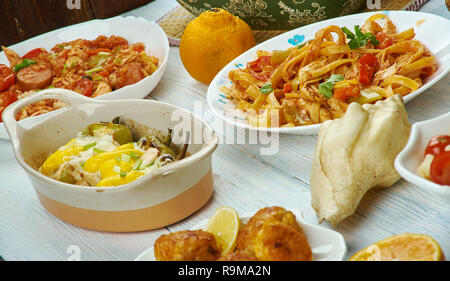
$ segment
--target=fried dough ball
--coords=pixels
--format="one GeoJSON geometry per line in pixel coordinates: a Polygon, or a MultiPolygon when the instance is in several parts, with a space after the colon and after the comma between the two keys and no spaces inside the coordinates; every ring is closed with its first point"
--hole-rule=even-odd
{"type": "Polygon", "coordinates": [[[301,227],[297,222],[295,216],[292,212],[288,211],[281,207],[276,206],[264,208],[257,212],[242,229],[238,235],[237,250],[245,253],[251,256],[255,256],[258,260],[275,261],[289,261],[312,260],[312,252],[310,247],[301,227]]]}
{"type": "Polygon", "coordinates": [[[221,257],[217,260],[220,261],[257,261],[257,259],[256,258],[245,253],[237,252],[233,252],[221,257]]]}
{"type": "Polygon", "coordinates": [[[213,234],[200,230],[191,231],[190,229],[185,231],[180,231],[168,234],[169,235],[163,235],[156,240],[154,247],[154,253],[156,260],[161,261],[215,261],[220,255],[220,250],[216,242],[216,240],[213,234]]]}

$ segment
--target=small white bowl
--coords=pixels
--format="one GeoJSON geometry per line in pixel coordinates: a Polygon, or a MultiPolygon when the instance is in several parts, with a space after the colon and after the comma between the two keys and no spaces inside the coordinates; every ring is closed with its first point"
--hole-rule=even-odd
{"type": "MultiPolygon", "coordinates": [[[[302,227],[313,253],[313,261],[341,261],[344,259],[347,249],[344,237],[339,233],[330,229],[307,223],[299,219],[303,217],[301,212],[297,210],[289,210],[295,214],[297,221],[302,227]]],[[[154,252],[154,247],[150,247],[138,256],[134,261],[155,261],[154,252]]],[[[208,220],[203,220],[196,225],[192,230],[203,229],[207,226],[208,220]]],[[[246,223],[255,214],[248,214],[241,217],[240,216],[241,222],[246,223]]]]}
{"type": "Polygon", "coordinates": [[[424,153],[428,143],[431,138],[437,135],[450,134],[450,112],[436,118],[420,122],[413,124],[409,139],[405,147],[396,158],[395,163],[395,167],[399,174],[408,181],[420,187],[439,194],[442,198],[448,202],[450,202],[450,186],[445,186],[437,184],[418,175],[416,172],[424,157],[424,153]]]}
{"type": "MultiPolygon", "coordinates": [[[[167,36],[160,26],[143,18],[130,17],[119,17],[102,20],[93,20],[55,30],[32,38],[9,47],[11,49],[20,55],[24,55],[29,51],[39,47],[43,47],[48,50],[59,43],[71,41],[81,38],[85,39],[92,40],[101,35],[109,36],[114,35],[124,37],[130,44],[141,42],[145,45],[147,53],[153,55],[159,59],[158,69],[151,75],[134,84],[127,86],[95,98],[102,100],[137,99],[143,98],[149,94],[159,82],[165,70],[169,54],[169,45],[167,36]]],[[[20,122],[27,126],[31,126],[51,116],[51,112],[40,116],[26,118],[20,122]]],[[[7,139],[9,138],[3,125],[0,121],[0,139],[7,139]]],[[[10,65],[4,53],[0,52],[0,64],[10,65]]]]}

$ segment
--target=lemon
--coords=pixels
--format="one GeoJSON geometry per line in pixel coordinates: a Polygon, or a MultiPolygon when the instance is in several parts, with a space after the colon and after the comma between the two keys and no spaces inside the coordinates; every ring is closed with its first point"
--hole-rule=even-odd
{"type": "Polygon", "coordinates": [[[422,234],[417,234],[405,233],[403,234],[399,234],[379,241],[357,252],[354,256],[350,258],[350,261],[391,261],[395,260],[402,261],[437,261],[444,260],[445,258],[440,246],[432,237],[422,234]]]}
{"type": "Polygon", "coordinates": [[[208,222],[205,228],[205,231],[212,233],[215,237],[219,246],[222,250],[222,255],[228,254],[234,250],[236,246],[237,237],[239,232],[240,226],[241,225],[239,217],[236,211],[229,207],[222,207],[217,209],[208,222]]]}

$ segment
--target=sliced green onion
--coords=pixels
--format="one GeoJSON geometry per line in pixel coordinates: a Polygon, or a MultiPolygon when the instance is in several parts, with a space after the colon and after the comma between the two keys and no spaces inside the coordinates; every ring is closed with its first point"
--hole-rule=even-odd
{"type": "Polygon", "coordinates": [[[126,177],[127,173],[125,171],[121,171],[120,173],[120,177],[126,177]]]}
{"type": "Polygon", "coordinates": [[[133,158],[136,159],[140,157],[141,156],[137,153],[132,151],[131,153],[130,151],[130,155],[132,159],[133,158]]]}
{"type": "Polygon", "coordinates": [[[129,161],[130,163],[131,156],[128,154],[122,154],[121,156],[121,160],[128,163],[129,161]]]}
{"type": "Polygon", "coordinates": [[[85,167],[84,166],[86,162],[86,161],[82,163],[81,166],[81,167],[85,167]]]}
{"type": "Polygon", "coordinates": [[[93,151],[97,153],[102,153],[106,151],[99,149],[95,147],[94,146],[93,151]]]}
{"type": "Polygon", "coordinates": [[[108,56],[112,53],[108,52],[105,52],[101,51],[97,53],[99,54],[98,55],[108,56]]]}
{"type": "Polygon", "coordinates": [[[119,166],[114,166],[113,169],[114,172],[119,173],[121,172],[121,167],[119,166]]]}
{"type": "Polygon", "coordinates": [[[99,66],[97,67],[86,71],[85,73],[88,75],[92,73],[100,71],[103,67],[101,66],[99,66]]]}
{"type": "Polygon", "coordinates": [[[34,64],[38,63],[34,60],[32,59],[23,59],[21,63],[20,63],[15,66],[14,66],[13,70],[16,72],[23,68],[24,68],[33,64],[34,64]]]}
{"type": "Polygon", "coordinates": [[[76,59],[72,62],[71,67],[72,68],[76,67],[78,63],[78,59],[76,59]]]}
{"type": "Polygon", "coordinates": [[[153,160],[153,162],[147,165],[147,167],[149,167],[153,165],[154,165],[155,162],[153,160]]]}
{"type": "Polygon", "coordinates": [[[86,150],[91,149],[89,148],[93,147],[98,143],[96,142],[92,142],[94,143],[87,144],[83,146],[83,149],[86,150]]]}
{"type": "Polygon", "coordinates": [[[98,76],[94,78],[93,77],[93,81],[99,81],[103,79],[104,78],[100,75],[98,76]]]}
{"type": "Polygon", "coordinates": [[[139,170],[142,163],[142,159],[138,159],[135,163],[132,169],[133,170],[139,170]]]}

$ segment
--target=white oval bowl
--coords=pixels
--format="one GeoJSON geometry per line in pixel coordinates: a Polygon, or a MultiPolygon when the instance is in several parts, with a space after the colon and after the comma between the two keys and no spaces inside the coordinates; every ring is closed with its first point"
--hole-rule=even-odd
{"type": "Polygon", "coordinates": [[[443,200],[450,203],[450,186],[440,185],[422,177],[415,173],[424,158],[424,153],[428,143],[431,138],[437,135],[441,135],[450,134],[450,111],[442,116],[413,124],[409,139],[405,147],[396,158],[394,164],[396,169],[401,176],[409,182],[427,190],[431,192],[439,194],[443,200]]]}
{"type": "MultiPolygon", "coordinates": [[[[295,214],[297,221],[303,229],[304,233],[313,252],[313,261],[342,261],[344,258],[347,250],[344,238],[341,234],[333,230],[304,222],[299,218],[303,217],[300,211],[296,210],[289,210],[295,214]]],[[[154,254],[154,247],[150,247],[138,256],[134,261],[156,261],[154,254]]],[[[208,220],[203,220],[196,225],[192,230],[203,229],[207,226],[208,220]]],[[[247,223],[248,221],[254,214],[246,214],[240,218],[242,223],[247,223]]]]}
{"type": "MultiPolygon", "coordinates": [[[[371,12],[346,16],[327,20],[305,26],[282,34],[266,41],[252,48],[233,60],[218,73],[209,86],[207,93],[207,101],[209,106],[215,114],[215,115],[229,123],[242,128],[256,130],[302,135],[317,135],[321,124],[283,128],[259,128],[248,125],[244,114],[238,116],[228,115],[225,113],[235,109],[235,105],[229,100],[225,96],[219,89],[223,86],[230,86],[231,82],[227,75],[231,70],[244,67],[246,63],[255,60],[257,50],[284,50],[294,46],[288,41],[297,35],[301,36],[305,39],[297,43],[301,43],[314,38],[316,32],[321,29],[330,25],[345,26],[351,30],[353,30],[354,25],[360,25],[368,18],[372,15],[381,12],[371,12]]],[[[404,97],[404,101],[408,102],[426,90],[437,82],[449,72],[450,68],[450,25],[450,21],[442,17],[431,14],[418,12],[400,11],[386,11],[381,13],[386,13],[397,27],[397,30],[401,31],[414,27],[416,38],[426,45],[435,56],[439,64],[439,68],[432,76],[427,79],[422,87],[404,97]],[[422,19],[426,20],[418,26],[417,22],[422,19]]]]}
{"type": "Polygon", "coordinates": [[[58,218],[75,225],[90,229],[106,231],[125,232],[140,231],[163,227],[185,218],[197,210],[207,202],[213,192],[212,155],[218,144],[218,138],[208,124],[182,108],[152,100],[134,100],[106,101],[91,99],[66,89],[48,89],[26,98],[22,99],[8,107],[3,113],[3,120],[12,142],[15,157],[28,176],[43,206],[58,218]],[[146,131],[140,135],[155,134],[166,134],[168,128],[174,129],[173,141],[180,149],[186,139],[180,134],[186,132],[177,129],[190,130],[188,157],[157,169],[126,185],[107,187],[91,187],[68,184],[53,179],[39,173],[37,169],[49,155],[75,137],[77,133],[89,124],[113,120],[118,115],[137,124],[146,131]],[[33,102],[48,98],[61,100],[67,104],[65,108],[55,111],[52,115],[28,128],[24,128],[21,123],[15,121],[15,114],[23,107],[33,102]]]}
{"type": "MultiPolygon", "coordinates": [[[[79,38],[92,40],[101,35],[109,36],[113,35],[120,36],[128,40],[130,44],[141,42],[146,46],[145,52],[159,58],[159,65],[157,70],[151,75],[134,84],[129,85],[101,96],[94,98],[102,100],[131,99],[138,99],[143,98],[149,94],[159,82],[165,70],[169,54],[169,45],[167,36],[160,26],[143,18],[130,17],[119,17],[102,20],[93,20],[55,30],[35,37],[9,47],[11,49],[20,55],[24,55],[31,50],[39,47],[43,47],[49,50],[57,44],[74,40],[79,38]]],[[[27,118],[21,121],[26,126],[31,126],[48,117],[50,113],[34,117],[27,118]]],[[[8,139],[8,135],[4,129],[4,125],[0,122],[0,138],[8,139]]],[[[3,51],[0,54],[0,64],[10,65],[3,51]]]]}

